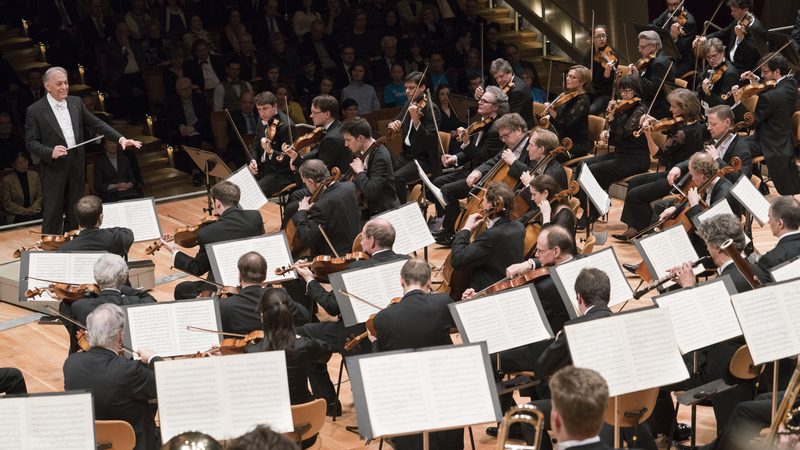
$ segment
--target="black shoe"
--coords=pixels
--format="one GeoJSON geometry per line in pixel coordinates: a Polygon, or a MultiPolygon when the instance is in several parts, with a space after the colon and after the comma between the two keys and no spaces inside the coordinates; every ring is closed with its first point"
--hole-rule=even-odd
{"type": "Polygon", "coordinates": [[[633,274],[636,274],[636,271],[638,267],[638,265],[623,263],[622,266],[625,270],[633,274]]]}
{"type": "MultiPolygon", "coordinates": [[[[524,440],[525,438],[520,425],[512,425],[508,435],[508,439],[513,439],[524,440]]],[[[488,427],[486,430],[486,434],[490,436],[497,437],[499,428],[497,427],[488,427]]]]}
{"type": "Polygon", "coordinates": [[[692,427],[686,424],[678,423],[674,431],[673,436],[673,440],[677,441],[681,441],[686,440],[690,438],[692,433],[692,427]]]}
{"type": "Polygon", "coordinates": [[[436,238],[435,239],[436,244],[449,248],[451,247],[455,237],[455,234],[449,234],[449,235],[436,238]]]}
{"type": "Polygon", "coordinates": [[[621,241],[627,243],[631,242],[631,239],[633,235],[615,234],[611,236],[611,237],[621,241]]]}
{"type": "Polygon", "coordinates": [[[759,192],[763,195],[767,196],[770,192],[769,187],[766,182],[762,182],[759,188],[759,192]]]}
{"type": "Polygon", "coordinates": [[[438,229],[440,230],[432,231],[431,233],[433,237],[443,237],[454,233],[453,230],[442,228],[438,229]]]}
{"type": "Polygon", "coordinates": [[[588,225],[596,220],[596,218],[589,218],[585,215],[578,219],[578,220],[576,224],[576,228],[579,230],[585,230],[588,225]]]}
{"type": "Polygon", "coordinates": [[[192,178],[193,186],[198,187],[202,185],[202,175],[198,172],[199,173],[195,173],[192,178]]]}
{"type": "Polygon", "coordinates": [[[342,414],[342,407],[341,402],[337,400],[335,403],[328,403],[326,411],[326,416],[334,417],[337,416],[341,416],[342,414]]]}

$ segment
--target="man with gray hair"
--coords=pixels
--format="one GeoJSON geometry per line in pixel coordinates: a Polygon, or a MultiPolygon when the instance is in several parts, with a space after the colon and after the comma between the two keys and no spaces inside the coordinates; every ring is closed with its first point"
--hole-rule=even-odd
{"type": "Polygon", "coordinates": [[[118,355],[123,341],[124,315],[122,308],[114,304],[105,304],[100,306],[89,315],[86,321],[91,348],[86,352],[71,354],[63,365],[65,391],[91,389],[93,393],[95,420],[123,420],[133,427],[136,437],[135,450],[154,450],[159,448],[154,417],[157,406],[148,404],[148,400],[155,399],[157,394],[154,367],[154,363],[164,360],[152,350],[142,348],[136,351],[142,361],[129,360],[118,355]]]}
{"type": "Polygon", "coordinates": [[[371,70],[374,81],[387,81],[391,80],[391,69],[394,64],[399,61],[396,56],[397,54],[397,39],[393,36],[384,36],[380,42],[382,53],[381,57],[377,60],[373,61],[371,65],[371,70]]]}
{"type": "MultiPolygon", "coordinates": [[[[490,73],[497,83],[500,89],[508,95],[509,112],[514,112],[520,115],[525,121],[529,129],[537,125],[534,120],[532,91],[527,86],[521,78],[517,77],[514,73],[511,64],[500,57],[492,62],[490,68],[490,73]],[[508,87],[513,81],[513,87],[509,88],[508,87]]],[[[484,92],[484,87],[479,87],[475,92],[475,98],[480,100],[484,92]]]]}
{"type": "Polygon", "coordinates": [[[642,31],[638,36],[638,49],[642,58],[652,57],[651,64],[643,66],[641,72],[634,63],[629,65],[630,75],[639,76],[645,87],[645,97],[641,100],[646,103],[652,102],[658,90],[658,96],[652,106],[650,114],[659,120],[670,116],[670,105],[667,99],[667,93],[665,88],[658,89],[662,82],[674,85],[675,78],[674,71],[671,67],[670,59],[662,49],[661,39],[655,31],[642,31]]]}
{"type": "Polygon", "coordinates": [[[800,255],[800,202],[792,196],[783,196],[774,199],[769,209],[769,224],[772,235],[779,238],[774,248],[762,256],[757,263],[765,272],[782,263],[800,255]]]}

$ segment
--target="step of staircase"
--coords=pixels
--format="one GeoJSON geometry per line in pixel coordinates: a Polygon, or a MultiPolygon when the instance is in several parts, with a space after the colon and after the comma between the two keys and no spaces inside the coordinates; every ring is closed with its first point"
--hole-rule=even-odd
{"type": "Polygon", "coordinates": [[[165,151],[161,149],[157,151],[153,151],[143,148],[138,151],[147,150],[147,153],[137,153],[137,156],[140,168],[143,173],[170,167],[168,158],[165,151]]]}
{"type": "Polygon", "coordinates": [[[37,69],[43,73],[52,66],[48,63],[39,61],[34,61],[30,62],[20,63],[14,64],[14,68],[20,79],[25,80],[27,79],[27,72],[31,69],[37,69]]]}
{"type": "Polygon", "coordinates": [[[503,8],[500,7],[496,8],[479,8],[477,14],[485,18],[489,22],[498,21],[496,20],[507,18],[509,17],[512,10],[508,8],[503,8]]]}
{"type": "Polygon", "coordinates": [[[24,63],[33,62],[39,61],[40,56],[40,52],[37,46],[33,46],[28,48],[4,52],[3,57],[9,61],[13,67],[20,63],[24,63]]]}
{"type": "Polygon", "coordinates": [[[191,175],[175,169],[169,168],[162,168],[145,172],[144,170],[142,174],[145,187],[145,195],[159,198],[165,196],[162,190],[175,187],[191,186],[191,175]]]}
{"type": "Polygon", "coordinates": [[[501,30],[501,33],[505,31],[514,31],[516,24],[513,18],[508,17],[504,17],[493,20],[493,22],[497,22],[500,26],[501,30]]]}
{"type": "Polygon", "coordinates": [[[0,39],[0,50],[2,50],[4,54],[11,51],[25,49],[34,46],[34,41],[28,38],[16,36],[7,38],[0,39]]]}
{"type": "Polygon", "coordinates": [[[0,27],[0,41],[10,38],[18,37],[23,35],[23,30],[21,27],[13,28],[8,28],[4,25],[0,27]]]}
{"type": "Polygon", "coordinates": [[[521,31],[511,30],[501,31],[499,38],[501,41],[507,44],[515,43],[519,47],[527,43],[534,43],[538,37],[538,33],[534,31],[520,30],[521,31]]]}

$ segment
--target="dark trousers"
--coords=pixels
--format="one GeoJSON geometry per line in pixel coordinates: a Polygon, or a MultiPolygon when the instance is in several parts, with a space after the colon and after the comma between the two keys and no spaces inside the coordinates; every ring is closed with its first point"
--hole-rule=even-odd
{"type": "MultiPolygon", "coordinates": [[[[553,340],[547,340],[507,350],[501,353],[500,364],[500,369],[506,374],[528,371],[536,373],[537,367],[537,362],[542,353],[553,343],[553,340]]],[[[549,397],[549,390],[547,383],[543,382],[535,386],[520,390],[520,395],[530,397],[532,401],[549,397]]],[[[500,396],[501,409],[504,412],[516,405],[512,394],[504,394],[500,396]]],[[[496,361],[496,356],[492,355],[491,361],[496,361]]]]}
{"type": "Polygon", "coordinates": [[[457,219],[461,211],[459,200],[465,198],[469,195],[470,188],[466,183],[466,179],[471,171],[466,170],[462,170],[442,175],[434,180],[433,184],[441,189],[442,195],[448,203],[447,207],[443,207],[436,202],[437,214],[444,213],[444,219],[441,228],[453,231],[457,219]]]}
{"type": "Polygon", "coordinates": [[[28,221],[42,219],[43,215],[41,211],[33,215],[28,216],[30,215],[19,214],[15,215],[14,218],[13,223],[22,223],[28,221]]]}
{"type": "MultiPolygon", "coordinates": [[[[464,428],[434,432],[429,433],[429,450],[463,450],[464,432],[464,428]]],[[[423,434],[415,434],[413,435],[393,437],[395,450],[423,450],[423,434]]]]}
{"type": "MultiPolygon", "coordinates": [[[[408,195],[408,191],[407,184],[412,181],[420,178],[419,172],[413,158],[408,159],[401,154],[396,157],[393,161],[393,169],[396,193],[402,205],[406,202],[408,195]]],[[[419,155],[417,160],[425,173],[430,173],[430,164],[427,159],[427,155],[419,155]]]]}
{"type": "Polygon", "coordinates": [[[83,147],[67,151],[67,155],[54,160],[51,164],[42,164],[43,204],[43,216],[42,233],[49,234],[61,234],[66,231],[77,229],[78,225],[74,210],[76,203],[83,197],[85,173],[85,157],[83,147]],[[66,213],[68,225],[64,227],[62,217],[66,213]]]}
{"type": "MultiPolygon", "coordinates": [[[[584,161],[585,167],[589,168],[592,174],[600,186],[604,190],[608,190],[612,184],[626,177],[645,172],[650,168],[650,160],[649,156],[645,154],[635,155],[612,152],[593,157],[584,161]]],[[[585,192],[581,189],[578,194],[581,205],[585,205],[587,200],[585,192]]],[[[596,212],[592,216],[597,217],[596,212]]],[[[563,189],[567,188],[562,186],[563,189]]]]}
{"type": "MultiPolygon", "coordinates": [[[[772,409],[772,393],[768,393],[757,396],[756,400],[741,403],[735,407],[727,425],[717,439],[702,448],[713,450],[743,450],[761,448],[760,442],[749,446],[750,441],[759,435],[761,430],[770,426],[772,409]]],[[[778,405],[783,400],[784,392],[778,392],[778,405]]]]}
{"type": "Polygon", "coordinates": [[[299,202],[305,197],[310,197],[312,194],[308,188],[301,188],[291,193],[289,197],[289,202],[284,209],[284,215],[282,219],[281,225],[281,229],[285,229],[288,222],[297,212],[299,209],[299,202]]]}
{"type": "Polygon", "coordinates": [[[659,199],[669,194],[672,188],[667,181],[667,170],[661,172],[644,174],[634,178],[629,182],[628,189],[621,217],[621,221],[630,227],[639,231],[650,225],[650,221],[653,211],[650,205],[654,201],[659,199]]]}
{"type": "Polygon", "coordinates": [[[23,394],[27,393],[26,383],[22,374],[17,368],[0,368],[0,393],[11,394],[23,394]]]}

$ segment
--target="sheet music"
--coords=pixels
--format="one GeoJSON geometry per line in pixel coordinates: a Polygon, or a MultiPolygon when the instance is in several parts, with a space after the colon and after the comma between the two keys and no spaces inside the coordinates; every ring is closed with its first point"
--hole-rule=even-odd
{"type": "Polygon", "coordinates": [[[448,202],[447,201],[442,194],[440,189],[433,184],[419,164],[415,159],[415,163],[422,181],[427,189],[432,193],[433,193],[438,202],[443,206],[447,206],[448,202]]]}
{"type": "Polygon", "coordinates": [[[610,196],[599,185],[587,165],[584,162],[577,180],[581,188],[591,200],[594,206],[598,210],[600,215],[605,215],[610,210],[610,196]]]}
{"type": "Polygon", "coordinates": [[[575,312],[579,315],[579,310],[574,285],[578,275],[583,268],[596,268],[605,272],[609,277],[611,290],[610,295],[609,308],[633,298],[633,292],[620,267],[612,247],[600,251],[593,253],[581,259],[575,259],[550,268],[550,272],[556,276],[561,282],[569,300],[573,306],[575,312]]]}
{"type": "MultiPolygon", "coordinates": [[[[706,210],[697,215],[694,219],[695,226],[718,215],[725,214],[729,214],[738,217],[738,215],[734,214],[727,199],[723,198],[706,210]]],[[[745,234],[745,240],[748,245],[751,241],[751,239],[745,234]]]]}
{"type": "Polygon", "coordinates": [[[361,376],[372,436],[387,436],[436,429],[444,429],[496,421],[495,408],[496,392],[492,387],[495,383],[487,377],[485,351],[480,345],[444,346],[422,351],[387,354],[373,354],[357,359],[361,376]]]}
{"type": "Polygon", "coordinates": [[[155,362],[155,370],[162,441],[165,443],[178,434],[189,431],[203,432],[219,440],[236,438],[262,424],[268,425],[275,431],[280,433],[293,431],[285,351],[275,351],[211,358],[201,358],[155,362]]]}
{"type": "Polygon", "coordinates": [[[768,200],[754,187],[749,178],[744,177],[740,177],[731,190],[731,192],[738,201],[742,205],[750,212],[762,227],[768,222],[768,215],[770,204],[768,200]]]}
{"type": "Polygon", "coordinates": [[[231,182],[239,187],[241,192],[239,204],[242,209],[249,210],[258,210],[269,202],[262,191],[253,175],[249,170],[249,166],[245,165],[225,179],[231,182]]]}
{"type": "MultiPolygon", "coordinates": [[[[341,275],[346,291],[377,306],[384,308],[394,297],[403,297],[403,291],[400,282],[400,273],[407,260],[401,260],[396,262],[361,269],[345,271],[341,275]]],[[[337,294],[337,299],[344,297],[351,303],[358,323],[366,322],[371,315],[381,311],[372,306],[342,294],[337,294]]]]}
{"type": "MultiPolygon", "coordinates": [[[[654,280],[666,276],[669,270],[686,262],[695,262],[699,258],[682,224],[677,224],[659,232],[637,240],[637,248],[641,247],[644,253],[642,256],[646,258],[655,269],[655,273],[650,272],[654,280]]],[[[693,273],[699,274],[705,269],[701,266],[693,268],[693,273]]],[[[666,284],[670,286],[676,283],[671,281],[666,284]]]]}
{"type": "Polygon", "coordinates": [[[453,303],[450,307],[458,317],[464,329],[462,336],[466,342],[475,342],[486,341],[489,353],[491,354],[532,343],[550,339],[554,337],[547,323],[546,317],[542,315],[532,292],[533,285],[524,288],[505,291],[495,294],[470,300],[453,303]]]}
{"type": "Polygon", "coordinates": [[[796,294],[800,288],[800,279],[775,285],[768,285],[754,290],[730,296],[753,360],[756,365],[800,354],[800,306],[797,301],[796,294]]]}
{"type": "Polygon", "coordinates": [[[229,241],[206,245],[215,278],[220,283],[226,286],[238,286],[238,261],[241,256],[251,251],[255,251],[262,255],[267,261],[267,271],[266,282],[277,282],[295,279],[297,276],[294,270],[280,276],[275,274],[275,269],[293,264],[285,233],[281,232],[241,240],[229,241]]]}
{"type": "MultiPolygon", "coordinates": [[[[27,273],[20,273],[20,280],[24,281],[25,276],[73,284],[91,284],[95,282],[94,278],[93,267],[95,263],[104,253],[87,253],[83,252],[69,253],[49,252],[27,252],[29,259],[28,269],[27,273]]],[[[50,282],[30,279],[26,281],[28,289],[49,287],[50,282]]],[[[41,297],[28,299],[32,301],[38,300],[47,301],[56,300],[45,290],[41,297]]],[[[22,272],[24,265],[20,265],[20,271],[22,272]]]]}
{"type": "Polygon", "coordinates": [[[677,343],[683,354],[740,336],[742,332],[737,318],[730,301],[730,294],[724,280],[731,278],[727,275],[688,289],[683,289],[663,295],[655,297],[654,301],[660,308],[667,309],[671,316],[677,343]]]}
{"type": "Polygon", "coordinates": [[[94,412],[91,393],[86,392],[79,393],[40,394],[24,397],[0,397],[0,450],[29,450],[42,449],[95,450],[94,412]]]}
{"type": "Polygon", "coordinates": [[[166,357],[194,354],[199,351],[206,351],[214,345],[219,345],[221,337],[217,334],[192,331],[185,329],[189,326],[213,330],[218,330],[218,318],[214,299],[205,300],[151,304],[125,308],[126,312],[127,330],[130,336],[130,347],[135,350],[144,349],[151,349],[161,356],[166,357]]]}
{"type": "Polygon", "coordinates": [[[770,272],[773,279],[778,282],[790,280],[796,278],[800,278],[800,257],[796,257],[791,260],[774,267],[770,272]]]}
{"type": "Polygon", "coordinates": [[[417,203],[412,201],[403,205],[398,208],[385,212],[374,217],[382,218],[390,222],[394,228],[396,233],[396,237],[393,247],[393,251],[398,254],[408,254],[432,244],[436,242],[430,232],[430,231],[419,207],[417,203]]]}
{"type": "Polygon", "coordinates": [[[653,308],[570,325],[564,327],[573,361],[575,366],[592,369],[600,373],[608,384],[610,397],[616,396],[678,382],[687,379],[689,375],[678,348],[669,311],[665,309],[653,308]]]}
{"type": "Polygon", "coordinates": [[[104,229],[116,227],[122,227],[129,228],[133,233],[135,242],[155,240],[159,239],[162,235],[160,225],[153,198],[140,199],[106,204],[103,205],[103,222],[100,228],[104,229]]]}

